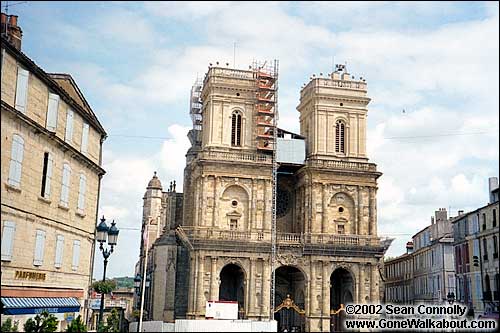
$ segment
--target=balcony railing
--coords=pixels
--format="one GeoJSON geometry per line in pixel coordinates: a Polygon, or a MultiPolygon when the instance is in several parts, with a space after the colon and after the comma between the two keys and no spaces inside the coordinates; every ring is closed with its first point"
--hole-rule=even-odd
{"type": "MultiPolygon", "coordinates": [[[[380,245],[380,238],[371,236],[353,235],[312,234],[294,233],[287,233],[277,232],[277,243],[284,245],[319,244],[345,246],[375,246],[380,245]]],[[[271,242],[271,231],[249,231],[229,230],[200,227],[182,226],[181,229],[190,240],[211,240],[234,241],[257,242],[271,242]]]]}
{"type": "Polygon", "coordinates": [[[236,161],[242,161],[264,163],[272,163],[272,156],[267,155],[263,154],[251,153],[247,153],[216,151],[207,151],[199,153],[199,159],[217,160],[236,161]]]}
{"type": "Polygon", "coordinates": [[[343,169],[361,171],[371,171],[376,172],[376,165],[371,163],[351,162],[335,160],[312,159],[307,161],[307,165],[314,167],[320,167],[334,169],[343,169]]]}

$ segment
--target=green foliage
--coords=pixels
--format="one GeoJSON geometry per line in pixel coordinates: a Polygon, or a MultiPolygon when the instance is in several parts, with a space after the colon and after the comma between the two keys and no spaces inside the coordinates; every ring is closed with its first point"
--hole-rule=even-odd
{"type": "Polygon", "coordinates": [[[66,330],[66,332],[87,332],[87,328],[85,324],[83,322],[80,315],[78,315],[78,317],[74,320],[71,321],[66,330]]]}
{"type": "Polygon", "coordinates": [[[107,320],[108,332],[120,332],[120,316],[116,308],[113,308],[110,316],[108,316],[107,320]]]}
{"type": "Polygon", "coordinates": [[[57,318],[54,315],[50,314],[46,311],[45,311],[40,314],[35,316],[34,319],[30,318],[24,325],[24,331],[28,333],[54,332],[57,330],[58,322],[57,318]]]}
{"type": "Polygon", "coordinates": [[[132,277],[115,277],[114,280],[115,280],[117,284],[117,288],[134,288],[134,278],[132,277]]]}
{"type": "Polygon", "coordinates": [[[108,294],[114,290],[116,289],[116,282],[113,280],[107,280],[105,281],[97,281],[92,284],[92,287],[95,292],[103,294],[108,294]]]}
{"type": "Polygon", "coordinates": [[[116,332],[120,332],[120,316],[116,308],[113,308],[110,315],[107,317],[106,324],[100,324],[97,329],[97,332],[111,332],[115,333],[116,332]]]}
{"type": "Polygon", "coordinates": [[[12,322],[12,320],[13,319],[9,318],[5,320],[5,321],[1,326],[1,332],[18,332],[18,325],[19,321],[14,321],[14,325],[12,322]]]}

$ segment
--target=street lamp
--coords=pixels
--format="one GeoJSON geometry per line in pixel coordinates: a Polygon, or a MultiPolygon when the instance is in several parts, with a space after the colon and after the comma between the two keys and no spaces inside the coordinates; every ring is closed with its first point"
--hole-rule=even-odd
{"type": "MultiPolygon", "coordinates": [[[[143,316],[143,298],[138,296],[142,296],[141,290],[141,286],[143,279],[143,278],[138,272],[136,276],[134,279],[134,286],[136,290],[136,293],[139,299],[141,311],[139,317],[140,315],[139,321],[141,321],[143,316]]],[[[146,278],[144,284],[145,288],[149,288],[151,279],[149,274],[146,274],[146,278]]],[[[139,332],[140,327],[138,322],[137,328],[137,332],[139,332]]]]}
{"type": "MultiPolygon", "coordinates": [[[[108,259],[117,243],[119,231],[115,224],[114,219],[112,222],[111,227],[108,227],[103,216],[99,224],[96,229],[96,239],[100,244],[99,248],[103,254],[104,260],[104,266],[103,277],[102,281],[105,282],[106,278],[106,271],[108,259]],[[104,248],[103,244],[106,243],[106,239],[111,248],[104,248]]],[[[98,328],[102,323],[104,308],[104,292],[101,292],[101,300],[99,313],[98,328]]]]}
{"type": "Polygon", "coordinates": [[[447,295],[447,299],[450,305],[454,303],[453,302],[455,301],[455,296],[454,292],[449,292],[447,295]]]}

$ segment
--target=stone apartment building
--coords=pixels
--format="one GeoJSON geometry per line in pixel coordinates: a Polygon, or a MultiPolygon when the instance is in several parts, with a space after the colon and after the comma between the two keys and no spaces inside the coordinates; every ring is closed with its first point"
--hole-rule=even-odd
{"type": "Polygon", "coordinates": [[[385,292],[385,301],[389,303],[399,303],[410,304],[414,301],[413,270],[413,242],[408,242],[406,246],[407,250],[407,253],[392,259],[384,262],[385,292]]]}
{"type": "MultiPolygon", "coordinates": [[[[238,301],[241,319],[267,320],[272,313],[280,328],[327,332],[335,329],[338,322],[331,312],[347,302],[379,302],[381,295],[380,262],[390,243],[377,237],[376,190],[379,173],[366,155],[367,88],[365,80],[355,80],[341,65],[331,74],[311,77],[300,93],[300,135],[279,129],[275,134],[272,126],[277,109],[277,67],[262,67],[255,64],[246,70],[217,66],[209,66],[203,82],[197,82],[192,90],[191,111],[193,128],[188,135],[192,145],[187,153],[182,200],[182,214],[164,214],[169,209],[156,176],[149,183],[146,196],[166,204],[153,213],[146,199],[144,223],[156,224],[149,232],[151,243],[156,238],[148,257],[147,273],[151,280],[145,303],[149,319],[167,321],[181,318],[204,319],[206,300],[238,301]],[[276,201],[277,251],[276,262],[271,262],[272,180],[272,151],[276,144],[278,163],[276,201]],[[273,268],[276,276],[275,308],[271,309],[271,276],[273,268]]],[[[136,266],[141,271],[143,257],[136,266]]]]}
{"type": "Polygon", "coordinates": [[[431,224],[418,232],[413,236],[406,254],[384,262],[386,283],[386,301],[395,303],[402,302],[407,303],[426,302],[437,303],[446,302],[448,293],[455,291],[455,275],[452,225],[445,208],[440,208],[431,219],[431,224]]]}
{"type": "Polygon", "coordinates": [[[10,317],[20,321],[21,328],[24,321],[45,309],[56,314],[61,321],[60,329],[64,329],[66,322],[62,319],[81,314],[86,315],[84,307],[91,280],[94,246],[94,237],[101,176],[105,173],[101,166],[101,146],[107,134],[70,74],[48,74],[21,50],[22,32],[17,23],[17,16],[1,13],[2,38],[1,49],[1,218],[2,241],[1,252],[1,286],[2,320],[10,317]]]}
{"type": "Polygon", "coordinates": [[[499,292],[500,292],[499,261],[498,257],[499,249],[498,239],[499,235],[499,222],[498,177],[491,177],[489,181],[489,204],[467,213],[463,213],[452,221],[455,238],[454,248],[455,252],[456,286],[455,294],[457,301],[468,306],[473,310],[475,317],[494,314],[498,317],[500,301],[499,292]]]}

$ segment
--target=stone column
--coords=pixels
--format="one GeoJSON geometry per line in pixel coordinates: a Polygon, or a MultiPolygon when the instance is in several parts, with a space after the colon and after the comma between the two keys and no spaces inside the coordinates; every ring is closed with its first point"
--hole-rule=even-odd
{"type": "Polygon", "coordinates": [[[365,279],[364,275],[365,265],[362,263],[360,263],[358,267],[359,267],[359,272],[358,291],[358,302],[356,303],[364,303],[364,290],[365,286],[364,279],[365,279]]]}
{"type": "Polygon", "coordinates": [[[372,187],[368,187],[369,195],[369,235],[374,236],[376,232],[375,220],[376,220],[375,216],[374,215],[374,203],[375,199],[374,192],[372,187]]]}
{"type": "Polygon", "coordinates": [[[201,316],[205,311],[204,310],[205,305],[204,288],[204,263],[205,259],[202,254],[199,255],[198,268],[199,272],[198,274],[197,295],[196,299],[197,303],[196,312],[197,312],[197,316],[201,316]]]}
{"type": "Polygon", "coordinates": [[[197,273],[198,273],[197,266],[197,258],[198,256],[194,254],[191,254],[190,259],[190,283],[188,297],[188,318],[194,315],[196,307],[196,303],[195,299],[196,295],[197,273]]]}
{"type": "Polygon", "coordinates": [[[323,261],[322,283],[323,285],[322,290],[323,288],[323,295],[322,300],[323,304],[322,306],[323,318],[328,317],[329,317],[330,307],[330,277],[328,274],[329,263],[327,261],[323,261]]]}
{"type": "Polygon", "coordinates": [[[309,288],[310,290],[309,296],[310,300],[309,311],[309,315],[312,315],[316,313],[316,309],[318,308],[317,301],[317,296],[314,290],[314,288],[316,284],[317,279],[316,278],[316,268],[315,270],[316,261],[311,260],[311,275],[309,288]]]}
{"type": "Polygon", "coordinates": [[[210,296],[210,300],[218,300],[218,286],[216,273],[217,257],[213,256],[211,259],[211,279],[210,296]]]}
{"type": "Polygon", "coordinates": [[[372,265],[371,268],[371,274],[370,293],[370,300],[373,304],[373,302],[377,302],[380,301],[376,298],[378,298],[378,270],[377,265],[372,265]]]}
{"type": "Polygon", "coordinates": [[[322,233],[326,233],[326,226],[328,222],[327,220],[326,203],[327,192],[326,188],[327,186],[326,184],[322,184],[322,227],[321,231],[322,233]]]}
{"type": "Polygon", "coordinates": [[[269,306],[270,308],[270,287],[271,289],[270,280],[271,276],[270,275],[270,264],[267,260],[263,260],[262,262],[263,266],[262,285],[262,302],[261,315],[264,317],[269,317],[270,313],[269,306]]]}
{"type": "Polygon", "coordinates": [[[214,176],[214,189],[213,193],[214,201],[213,210],[214,208],[213,214],[212,227],[216,227],[217,225],[219,204],[218,190],[220,183],[220,177],[216,176],[214,176]]]}
{"type": "Polygon", "coordinates": [[[254,310],[255,288],[254,278],[255,274],[255,259],[251,258],[250,261],[250,267],[248,279],[247,278],[248,284],[248,294],[247,298],[248,300],[247,305],[248,309],[247,310],[247,314],[248,316],[252,315],[253,316],[255,312],[254,310]]]}
{"type": "Polygon", "coordinates": [[[361,194],[362,190],[362,186],[358,186],[357,199],[357,213],[356,234],[361,235],[362,233],[362,223],[363,219],[362,214],[363,209],[362,200],[362,196],[361,194]]]}

